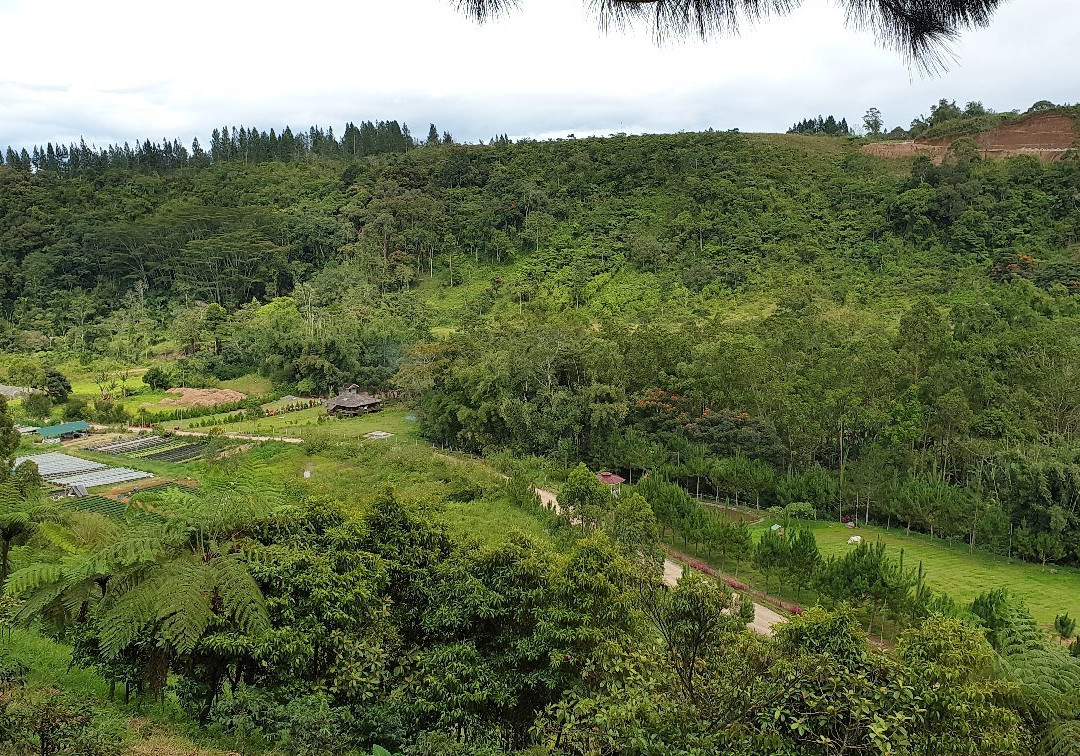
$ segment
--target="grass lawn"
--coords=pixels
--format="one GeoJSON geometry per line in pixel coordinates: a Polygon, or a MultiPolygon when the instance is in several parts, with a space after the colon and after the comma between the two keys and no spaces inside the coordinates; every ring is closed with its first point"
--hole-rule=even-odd
{"type": "Polygon", "coordinates": [[[353,418],[325,419],[321,424],[318,419],[325,418],[325,407],[320,406],[276,416],[215,425],[199,426],[210,419],[224,419],[233,413],[161,423],[161,427],[167,429],[188,429],[196,431],[208,431],[219,428],[223,432],[262,436],[279,436],[313,438],[324,438],[332,440],[358,439],[368,432],[380,430],[400,436],[418,437],[417,425],[414,412],[408,408],[392,407],[379,412],[358,416],[353,418]]]}
{"type": "Polygon", "coordinates": [[[425,511],[443,523],[456,537],[475,537],[482,545],[489,546],[503,542],[512,531],[517,530],[538,541],[552,541],[542,519],[513,505],[501,493],[502,477],[481,461],[445,455],[414,439],[399,436],[388,440],[352,443],[339,447],[332,446],[309,455],[306,449],[280,444],[280,450],[267,462],[282,479],[301,480],[314,492],[328,494],[356,513],[363,512],[386,485],[392,486],[399,500],[425,506],[435,504],[425,511]],[[446,501],[447,494],[462,484],[480,485],[485,493],[484,497],[468,502],[446,501]]]}
{"type": "Polygon", "coordinates": [[[269,379],[257,374],[248,374],[238,378],[224,381],[221,382],[219,387],[225,389],[231,389],[246,394],[248,397],[265,395],[271,392],[272,386],[269,379]]]}
{"type": "Polygon", "coordinates": [[[542,522],[537,518],[519,508],[504,498],[497,497],[468,502],[448,502],[439,514],[451,532],[462,537],[474,537],[486,546],[496,545],[505,541],[508,534],[515,530],[521,531],[535,541],[546,542],[551,540],[542,522]]]}
{"type": "MultiPolygon", "coordinates": [[[[919,534],[908,535],[903,529],[887,529],[877,526],[862,526],[854,530],[835,522],[812,521],[799,523],[812,528],[822,556],[841,555],[851,549],[846,542],[854,534],[871,543],[881,539],[892,558],[899,559],[902,548],[905,567],[916,568],[922,562],[927,584],[951,597],[961,607],[965,607],[979,594],[994,588],[1005,587],[1023,600],[1041,626],[1052,628],[1055,615],[1068,611],[1073,617],[1080,613],[1080,568],[1045,566],[1006,558],[978,550],[969,553],[967,546],[919,534]]],[[[735,573],[735,564],[692,543],[683,544],[682,536],[667,530],[665,541],[678,551],[707,561],[715,567],[730,574],[735,573]]],[[[783,577],[779,591],[777,577],[768,580],[768,593],[788,601],[797,601],[797,592],[789,577],[783,577]]],[[[756,589],[763,590],[766,584],[765,576],[753,568],[748,559],[739,566],[739,579],[756,589]]],[[[800,601],[810,606],[818,600],[814,590],[803,588],[800,601]]],[[[775,521],[768,518],[750,529],[755,539],[775,521]]]]}
{"type": "Polygon", "coordinates": [[[1080,570],[1075,568],[1047,566],[1013,560],[976,550],[970,554],[966,546],[919,534],[908,535],[903,529],[864,526],[853,530],[834,522],[807,522],[813,530],[822,555],[840,554],[848,550],[847,539],[855,533],[871,542],[881,540],[895,558],[903,548],[905,566],[916,567],[922,561],[928,584],[952,597],[959,605],[969,604],[980,592],[999,587],[1006,587],[1023,599],[1039,623],[1052,627],[1055,615],[1067,611],[1073,616],[1080,614],[1080,570]]]}

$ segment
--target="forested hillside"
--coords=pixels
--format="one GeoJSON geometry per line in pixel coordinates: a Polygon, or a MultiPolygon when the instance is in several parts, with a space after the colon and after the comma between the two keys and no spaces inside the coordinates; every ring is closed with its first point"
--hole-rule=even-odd
{"type": "Polygon", "coordinates": [[[858,139],[707,133],[460,146],[446,143],[436,137],[406,152],[336,146],[285,159],[270,151],[250,161],[232,149],[164,170],[107,160],[73,170],[30,170],[19,156],[0,169],[0,304],[8,384],[32,385],[35,363],[106,359],[134,365],[165,356],[167,372],[204,385],[258,370],[283,392],[324,394],[350,381],[400,394],[418,407],[424,435],[436,442],[471,451],[547,455],[566,466],[580,460],[634,477],[652,470],[701,493],[770,504],[808,502],[821,511],[896,524],[1043,562],[1080,561],[1080,162],[1073,156],[1047,166],[1025,157],[987,163],[960,151],[938,168],[926,160],[890,162],[860,154],[858,139]]]}

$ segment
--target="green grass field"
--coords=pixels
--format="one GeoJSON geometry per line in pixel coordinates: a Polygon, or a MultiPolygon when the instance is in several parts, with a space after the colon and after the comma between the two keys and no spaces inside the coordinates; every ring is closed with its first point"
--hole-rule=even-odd
{"type": "Polygon", "coordinates": [[[400,436],[417,436],[417,423],[409,418],[415,416],[412,410],[391,407],[380,412],[349,418],[327,418],[320,422],[320,418],[325,418],[325,408],[320,406],[271,417],[212,425],[199,425],[211,419],[225,420],[231,413],[185,420],[164,422],[160,426],[166,429],[187,429],[204,433],[219,428],[221,432],[260,436],[275,436],[313,438],[325,438],[333,440],[355,440],[372,431],[384,431],[400,436]]]}
{"type": "Polygon", "coordinates": [[[896,558],[903,548],[905,566],[915,567],[922,561],[928,584],[952,597],[958,604],[966,605],[982,592],[993,588],[1006,587],[1023,599],[1039,623],[1045,626],[1052,626],[1055,615],[1067,611],[1073,616],[1080,614],[1080,570],[1068,567],[1046,566],[1004,558],[978,550],[970,553],[967,546],[919,534],[908,535],[904,530],[865,526],[853,530],[834,522],[814,522],[809,524],[813,529],[822,555],[842,554],[848,549],[847,540],[854,533],[871,542],[881,540],[896,558]]]}
{"type": "MultiPolygon", "coordinates": [[[[915,568],[922,562],[927,585],[950,596],[961,607],[966,607],[979,594],[991,589],[1004,587],[1023,599],[1038,622],[1045,627],[1052,627],[1056,615],[1068,611],[1073,617],[1080,613],[1080,569],[1012,560],[976,549],[970,553],[967,546],[919,534],[908,534],[902,529],[867,526],[852,529],[835,522],[806,521],[799,523],[813,529],[822,556],[842,555],[852,548],[846,543],[852,535],[859,535],[868,542],[882,541],[891,557],[898,559],[903,548],[904,567],[915,568]]],[[[734,573],[736,564],[691,543],[684,544],[681,536],[668,530],[665,541],[680,552],[702,559],[730,574],[734,573]]],[[[767,592],[784,600],[813,604],[818,600],[813,590],[804,587],[800,596],[788,577],[784,577],[778,590],[776,577],[771,577],[767,592]]],[[[746,560],[739,567],[739,579],[759,590],[765,589],[765,577],[746,560]]],[[[754,538],[774,523],[774,519],[767,518],[750,529],[754,538]]]]}

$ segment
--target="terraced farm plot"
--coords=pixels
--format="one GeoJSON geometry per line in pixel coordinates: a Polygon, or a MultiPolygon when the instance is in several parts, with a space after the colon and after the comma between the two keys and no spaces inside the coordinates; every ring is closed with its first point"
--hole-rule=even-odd
{"type": "Polygon", "coordinates": [[[102,445],[89,447],[90,450],[113,455],[138,455],[142,452],[148,452],[152,450],[169,444],[171,440],[163,436],[142,436],[102,445]]]}
{"type": "Polygon", "coordinates": [[[210,445],[201,443],[183,443],[183,444],[149,454],[145,455],[146,459],[157,461],[172,462],[177,463],[190,461],[203,456],[210,445]]]}
{"type": "Polygon", "coordinates": [[[83,511],[100,514],[112,520],[121,522],[158,520],[162,519],[161,515],[136,506],[113,499],[101,496],[89,496],[85,497],[68,499],[61,503],[60,509],[83,511]]]}
{"type": "Polygon", "coordinates": [[[156,461],[173,462],[186,462],[203,456],[209,445],[204,443],[193,443],[185,439],[166,436],[143,436],[93,447],[90,450],[113,455],[120,455],[156,461]]]}

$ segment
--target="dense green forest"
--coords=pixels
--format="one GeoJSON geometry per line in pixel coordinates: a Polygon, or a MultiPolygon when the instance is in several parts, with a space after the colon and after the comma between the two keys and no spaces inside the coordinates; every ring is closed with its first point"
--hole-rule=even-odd
{"type": "Polygon", "coordinates": [[[1080,164],[1072,157],[1049,165],[1023,158],[987,163],[961,151],[940,167],[923,160],[889,163],[859,154],[854,140],[710,133],[470,146],[443,144],[434,129],[430,145],[353,160],[315,153],[302,162],[221,160],[161,173],[107,167],[71,177],[0,167],[3,340],[16,385],[42,380],[26,362],[105,356],[132,364],[148,360],[165,337],[175,346],[172,379],[198,385],[259,370],[284,391],[325,393],[349,381],[401,393],[419,407],[425,435],[441,444],[482,453],[503,449],[615,469],[630,477],[649,469],[703,493],[768,505],[807,501],[820,511],[896,524],[1039,561],[1075,562],[1080,558],[1079,329],[1080,164]]]}

